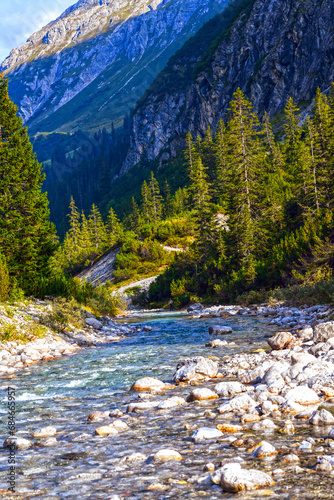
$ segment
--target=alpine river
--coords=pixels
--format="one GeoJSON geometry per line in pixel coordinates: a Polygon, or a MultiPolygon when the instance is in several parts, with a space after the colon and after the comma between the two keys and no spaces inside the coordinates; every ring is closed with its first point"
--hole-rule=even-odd
{"type": "MultiPolygon", "coordinates": [[[[16,387],[16,414],[17,436],[30,439],[33,431],[50,425],[57,429],[56,440],[52,446],[45,446],[41,440],[28,449],[17,451],[16,495],[2,495],[0,489],[0,498],[59,500],[64,499],[92,500],[149,499],[206,499],[236,498],[232,494],[224,493],[221,488],[206,479],[205,465],[212,461],[217,467],[226,457],[239,456],[250,461],[250,466],[268,472],[278,467],[271,462],[258,463],[247,454],[247,450],[236,450],[230,447],[229,437],[195,444],[190,437],[198,426],[217,427],[217,400],[196,402],[165,410],[152,409],[136,413],[125,413],[130,401],[138,400],[138,394],[128,391],[137,379],[147,375],[170,383],[179,360],[194,356],[216,356],[220,358],[242,352],[249,352],[268,347],[264,335],[271,335],[275,330],[265,318],[236,316],[226,319],[224,324],[233,327],[233,333],[224,336],[230,345],[215,349],[204,346],[212,338],[207,331],[213,319],[192,319],[187,314],[175,312],[169,313],[151,313],[142,313],[126,322],[153,327],[151,331],[143,331],[129,335],[118,342],[80,351],[76,354],[46,363],[37,363],[11,380],[2,380],[3,402],[5,402],[8,383],[16,387]],[[106,423],[87,421],[88,415],[95,410],[109,411],[119,409],[130,429],[115,436],[101,437],[94,435],[95,429],[106,423]],[[162,448],[177,450],[184,458],[178,461],[156,462],[151,457],[162,448]],[[143,453],[147,460],[130,462],[123,459],[133,453],[143,453]]],[[[328,487],[334,479],[326,477],[327,487],[323,490],[319,481],[319,495],[311,493],[312,478],[303,478],[304,484],[299,484],[297,473],[279,480],[272,488],[241,494],[242,498],[331,498],[328,487]]],[[[180,386],[154,398],[162,400],[172,396],[188,396],[191,387],[180,386]]],[[[6,475],[8,471],[8,453],[2,450],[0,463],[3,481],[0,488],[6,489],[6,475]]],[[[3,403],[1,410],[2,442],[6,437],[6,409],[3,403]]],[[[290,436],[279,436],[274,439],[276,445],[289,443],[290,436]]],[[[215,383],[211,381],[200,386],[212,388],[215,383]]]]}

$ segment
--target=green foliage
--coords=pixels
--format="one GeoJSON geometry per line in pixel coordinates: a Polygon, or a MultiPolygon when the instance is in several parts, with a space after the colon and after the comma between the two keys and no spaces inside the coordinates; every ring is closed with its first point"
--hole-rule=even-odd
{"type": "Polygon", "coordinates": [[[333,280],[334,258],[333,208],[334,98],[329,99],[318,91],[314,101],[312,113],[304,123],[300,121],[298,109],[292,99],[288,100],[285,112],[285,142],[276,143],[267,114],[261,124],[250,103],[238,88],[230,105],[230,113],[226,123],[220,122],[214,138],[209,128],[203,139],[199,137],[195,142],[188,133],[184,156],[189,175],[187,206],[192,209],[195,240],[186,253],[177,256],[166,271],[150,288],[149,297],[152,302],[159,303],[172,295],[181,305],[181,297],[192,296],[209,297],[224,301],[239,300],[241,304],[273,299],[285,295],[283,287],[287,287],[286,296],[292,301],[292,289],[296,294],[296,301],[311,300],[316,290],[325,302],[331,301],[331,284],[333,280]],[[325,282],[329,282],[328,293],[324,289],[325,282]]]}
{"type": "Polygon", "coordinates": [[[0,301],[4,301],[8,298],[10,290],[10,286],[9,275],[8,271],[5,257],[0,253],[0,301]]]}
{"type": "Polygon", "coordinates": [[[17,281],[18,286],[22,288],[27,293],[37,293],[42,281],[50,276],[49,259],[55,249],[55,230],[49,220],[48,200],[46,194],[41,192],[44,176],[33,152],[26,129],[22,124],[22,120],[17,114],[17,108],[10,100],[8,96],[7,81],[0,76],[0,251],[6,258],[9,276],[17,281]]]}

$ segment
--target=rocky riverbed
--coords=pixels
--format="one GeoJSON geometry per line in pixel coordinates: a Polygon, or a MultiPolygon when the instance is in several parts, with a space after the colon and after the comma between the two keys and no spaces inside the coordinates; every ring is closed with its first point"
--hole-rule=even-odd
{"type": "Polygon", "coordinates": [[[138,330],[138,328],[119,324],[108,317],[104,317],[99,320],[88,311],[83,311],[84,318],[80,319],[80,324],[75,326],[70,323],[64,324],[63,312],[58,310],[52,302],[34,301],[27,304],[0,306],[0,342],[7,332],[18,339],[11,341],[1,341],[0,346],[0,376],[12,376],[17,372],[37,362],[54,360],[62,356],[71,355],[83,348],[92,347],[111,342],[116,342],[125,336],[138,330]]]}
{"type": "MultiPolygon", "coordinates": [[[[271,498],[298,499],[331,498],[334,484],[334,326],[331,307],[303,308],[300,313],[290,308],[259,308],[217,307],[206,309],[199,306],[188,311],[192,317],[174,314],[162,320],[157,312],[153,320],[147,315],[136,342],[134,327],[139,327],[138,320],[129,318],[133,331],[117,350],[117,343],[109,348],[110,358],[104,354],[102,363],[98,365],[97,353],[85,359],[82,390],[87,388],[86,376],[95,367],[94,377],[106,370],[110,375],[116,368],[127,389],[110,386],[112,380],[109,375],[97,384],[93,396],[91,383],[83,399],[67,388],[68,397],[59,398],[57,393],[58,407],[50,406],[55,397],[51,392],[48,400],[49,418],[42,418],[47,406],[39,400],[40,412],[19,434],[18,451],[25,463],[20,480],[23,498],[78,498],[109,499],[226,498],[237,492],[245,498],[271,498]],[[115,359],[122,355],[122,346],[124,353],[123,362],[119,365],[115,359]],[[66,424],[60,413],[62,409],[66,414],[66,424]],[[34,496],[30,486],[35,485],[34,496]],[[49,496],[52,483],[53,495],[49,496]]],[[[74,387],[73,372],[67,370],[68,387],[74,387]]],[[[10,444],[9,436],[3,435],[4,452],[10,444]]],[[[22,377],[16,382],[18,390],[21,384],[27,389],[22,377]]],[[[45,379],[53,387],[53,379],[50,375],[45,379]]],[[[30,382],[34,388],[36,378],[30,382]]]]}

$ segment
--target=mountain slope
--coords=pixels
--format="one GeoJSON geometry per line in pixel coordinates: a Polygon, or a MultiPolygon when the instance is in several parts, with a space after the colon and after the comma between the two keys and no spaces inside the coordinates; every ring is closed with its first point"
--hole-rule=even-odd
{"type": "Polygon", "coordinates": [[[58,19],[30,37],[25,45],[13,50],[0,68],[11,78],[9,88],[11,97],[20,109],[20,113],[32,134],[38,132],[86,130],[99,128],[112,122],[120,124],[124,116],[163,68],[172,54],[209,19],[223,10],[229,0],[190,0],[185,4],[183,0],[81,0],[61,14],[58,19]]]}
{"type": "Polygon", "coordinates": [[[242,8],[236,20],[231,16],[230,25],[222,23],[222,31],[208,51],[200,60],[193,57],[189,46],[186,54],[179,53],[180,65],[169,66],[159,75],[137,107],[134,115],[130,149],[122,169],[122,174],[141,160],[152,160],[168,147],[169,151],[164,157],[175,153],[175,148],[181,144],[185,133],[189,131],[194,135],[202,134],[209,125],[214,128],[226,112],[234,91],[239,87],[244,90],[260,113],[267,111],[272,118],[285,106],[287,99],[291,96],[298,102],[312,100],[318,85],[324,92],[334,79],[334,4],[331,0],[238,0],[233,4],[242,8]],[[194,64],[194,71],[189,81],[178,84],[180,67],[194,64]],[[166,79],[174,84],[168,86],[166,79]]]}

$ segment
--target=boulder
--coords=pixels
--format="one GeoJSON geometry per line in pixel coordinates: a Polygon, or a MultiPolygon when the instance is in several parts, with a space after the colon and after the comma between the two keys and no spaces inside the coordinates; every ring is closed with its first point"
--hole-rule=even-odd
{"type": "Polygon", "coordinates": [[[277,427],[277,425],[270,419],[265,419],[255,423],[252,427],[252,430],[257,431],[271,432],[275,430],[277,427]]]}
{"type": "Polygon", "coordinates": [[[56,428],[49,426],[51,427],[46,427],[38,430],[34,432],[32,434],[34,438],[42,438],[53,437],[57,432],[56,428]]]}
{"type": "Polygon", "coordinates": [[[205,358],[201,356],[191,358],[187,358],[179,362],[176,369],[176,372],[173,377],[173,382],[187,382],[193,380],[198,380],[202,379],[206,377],[213,378],[217,375],[218,371],[218,365],[215,361],[205,358]]]}
{"type": "Polygon", "coordinates": [[[297,403],[301,405],[311,405],[319,403],[319,398],[316,392],[306,386],[298,386],[293,389],[289,391],[285,394],[286,401],[291,401],[297,403]]]}
{"type": "Polygon", "coordinates": [[[103,326],[102,322],[101,322],[95,318],[91,317],[93,318],[86,318],[85,321],[86,324],[94,329],[99,330],[100,330],[104,327],[103,326]]]}
{"type": "Polygon", "coordinates": [[[90,422],[93,421],[99,421],[106,418],[109,418],[110,412],[108,411],[95,411],[91,413],[90,413],[87,420],[90,422]]]}
{"type": "Polygon", "coordinates": [[[204,308],[204,306],[203,305],[199,303],[196,303],[191,305],[187,308],[187,312],[191,313],[192,312],[201,312],[204,308]]]}
{"type": "Polygon", "coordinates": [[[329,338],[334,337],[334,321],[330,321],[328,322],[320,323],[314,327],[314,331],[313,340],[315,344],[322,342],[326,342],[329,338]]]}
{"type": "Polygon", "coordinates": [[[198,429],[193,433],[192,438],[194,442],[198,442],[202,441],[207,440],[217,439],[223,436],[222,432],[215,428],[202,427],[198,429]]]}
{"type": "Polygon", "coordinates": [[[227,345],[228,345],[227,341],[219,339],[215,339],[205,344],[207,347],[211,347],[216,348],[223,347],[227,345]]]}
{"type": "Polygon", "coordinates": [[[31,446],[31,442],[28,440],[23,438],[17,437],[15,438],[9,437],[7,438],[6,438],[3,444],[3,447],[18,450],[23,450],[28,448],[31,446]]]}
{"type": "Polygon", "coordinates": [[[224,465],[222,472],[220,484],[223,490],[227,492],[236,493],[242,491],[249,491],[258,489],[267,486],[273,485],[274,482],[271,476],[261,471],[250,469],[242,469],[241,465],[236,463],[224,465]]]}
{"type": "Polygon", "coordinates": [[[310,419],[309,418],[309,423],[312,425],[318,426],[329,425],[333,425],[334,423],[334,416],[328,411],[324,409],[320,409],[322,410],[317,411],[319,410],[314,411],[310,419]]]}
{"type": "Polygon", "coordinates": [[[154,456],[154,460],[164,461],[169,460],[182,460],[182,456],[177,451],[170,449],[160,449],[154,456]]]}
{"type": "Polygon", "coordinates": [[[264,441],[263,441],[253,450],[252,455],[253,456],[257,458],[264,458],[276,456],[278,452],[277,452],[276,448],[269,443],[264,441]]]}
{"type": "Polygon", "coordinates": [[[147,456],[144,455],[140,453],[132,453],[131,455],[127,456],[123,459],[126,462],[134,462],[143,461],[147,460],[147,456]]]}
{"type": "Polygon", "coordinates": [[[226,334],[231,333],[233,332],[232,328],[228,326],[214,325],[213,325],[209,327],[209,334],[216,335],[226,334]]]}
{"type": "Polygon", "coordinates": [[[289,332],[279,332],[272,337],[268,340],[268,342],[269,346],[274,350],[281,350],[287,348],[291,342],[292,342],[293,338],[292,334],[289,332]]]}
{"type": "Polygon", "coordinates": [[[229,412],[234,411],[247,410],[251,408],[255,408],[257,405],[253,398],[251,398],[248,394],[244,394],[242,395],[233,397],[231,400],[224,403],[218,407],[218,411],[221,413],[229,412]]]}
{"type": "Polygon", "coordinates": [[[160,391],[165,389],[167,385],[163,382],[155,378],[151,377],[143,377],[135,382],[131,387],[131,391],[141,392],[142,391],[160,391]]]}
{"type": "Polygon", "coordinates": [[[170,409],[171,408],[186,404],[186,400],[184,398],[176,396],[169,398],[166,400],[158,404],[157,408],[160,410],[170,409]]]}
{"type": "Polygon", "coordinates": [[[234,425],[226,423],[227,424],[221,424],[217,425],[217,429],[222,432],[225,433],[231,433],[240,432],[244,430],[244,429],[242,426],[238,425],[234,425]]]}
{"type": "Polygon", "coordinates": [[[221,382],[215,385],[214,389],[216,393],[220,396],[224,397],[228,397],[239,393],[245,392],[245,388],[240,382],[236,382],[232,381],[234,382],[221,382]]]}
{"type": "Polygon", "coordinates": [[[297,332],[298,338],[299,338],[306,341],[311,340],[313,336],[313,328],[310,326],[305,326],[305,327],[297,332]]]}
{"type": "Polygon", "coordinates": [[[117,435],[118,433],[117,429],[115,427],[111,426],[101,426],[95,430],[95,435],[99,436],[103,436],[117,435]]]}
{"type": "Polygon", "coordinates": [[[192,390],[190,394],[187,399],[188,402],[217,399],[218,398],[217,394],[211,390],[206,388],[197,388],[193,390],[192,390]]]}
{"type": "Polygon", "coordinates": [[[130,403],[127,408],[127,413],[142,411],[149,410],[158,407],[158,405],[162,402],[160,401],[150,401],[144,402],[145,401],[141,402],[130,403]]]}

